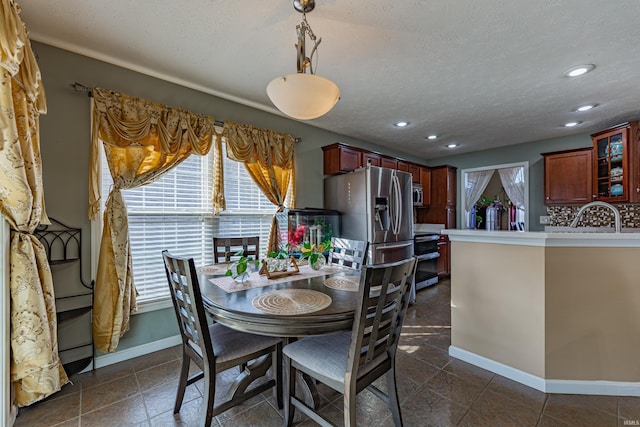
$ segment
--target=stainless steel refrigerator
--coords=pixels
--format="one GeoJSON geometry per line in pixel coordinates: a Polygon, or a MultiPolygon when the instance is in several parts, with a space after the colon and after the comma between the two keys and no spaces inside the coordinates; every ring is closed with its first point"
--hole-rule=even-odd
{"type": "Polygon", "coordinates": [[[387,168],[368,166],[346,174],[324,178],[324,208],[338,210],[341,214],[340,237],[368,242],[366,264],[378,264],[397,261],[413,256],[413,207],[411,174],[387,168]]]}

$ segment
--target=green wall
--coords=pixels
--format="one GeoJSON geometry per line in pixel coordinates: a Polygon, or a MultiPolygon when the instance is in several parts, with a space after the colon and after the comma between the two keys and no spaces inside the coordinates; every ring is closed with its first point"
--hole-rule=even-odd
{"type": "MultiPolygon", "coordinates": [[[[467,168],[529,160],[530,164],[532,219],[545,213],[542,202],[542,165],[539,153],[559,149],[586,146],[590,143],[588,135],[584,135],[527,144],[432,160],[427,160],[327,131],[309,125],[245,106],[194,90],[34,41],[33,47],[38,58],[47,97],[48,113],[41,117],[41,148],[43,163],[46,206],[49,215],[71,226],[83,228],[84,277],[90,277],[91,224],[87,217],[90,134],[90,100],[86,95],[72,91],[70,84],[76,82],[93,87],[101,87],[214,117],[218,120],[230,120],[289,133],[303,140],[296,148],[297,207],[323,207],[322,180],[322,147],[339,141],[411,161],[433,165],[447,163],[460,168],[467,168]]],[[[131,330],[122,338],[119,350],[173,336],[178,333],[173,312],[171,308],[133,316],[131,330]]]]}
{"type": "MultiPolygon", "coordinates": [[[[73,91],[69,84],[76,82],[92,87],[100,87],[203,114],[211,115],[218,120],[230,120],[289,133],[303,140],[296,147],[297,202],[299,207],[323,207],[322,147],[339,141],[418,162],[420,159],[292,120],[242,105],[113,65],[34,41],[33,47],[38,59],[47,98],[48,114],[41,116],[41,149],[44,173],[45,201],[48,214],[70,226],[83,228],[83,241],[84,277],[90,277],[91,224],[87,217],[90,134],[90,99],[85,94],[73,91]]],[[[135,315],[132,319],[131,329],[120,342],[120,350],[179,334],[172,307],[163,310],[135,315]]]]}
{"type": "MultiPolygon", "coordinates": [[[[520,144],[470,153],[438,158],[428,160],[427,164],[431,166],[447,164],[458,168],[457,182],[458,186],[457,197],[457,206],[461,206],[462,182],[460,170],[464,169],[529,161],[529,231],[544,231],[544,225],[539,224],[539,217],[546,214],[543,195],[544,187],[544,169],[542,153],[560,150],[591,146],[592,142],[590,134],[577,134],[570,136],[520,144]]],[[[462,228],[458,212],[457,227],[462,228]]]]}

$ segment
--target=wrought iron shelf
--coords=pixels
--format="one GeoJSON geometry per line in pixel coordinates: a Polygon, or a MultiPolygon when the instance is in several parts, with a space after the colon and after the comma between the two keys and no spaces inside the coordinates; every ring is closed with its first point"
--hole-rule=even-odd
{"type": "MultiPolygon", "coordinates": [[[[65,370],[69,376],[86,368],[91,362],[95,356],[91,334],[78,345],[72,343],[75,335],[72,331],[75,323],[92,311],[94,282],[83,278],[81,229],[70,227],[51,217],[51,225],[41,225],[35,230],[34,234],[44,246],[50,266],[54,266],[77,263],[79,284],[87,290],[67,295],[54,278],[54,286],[56,293],[64,295],[56,298],[56,305],[58,328],[58,332],[68,327],[73,328],[66,332],[63,330],[62,334],[67,333],[66,337],[71,339],[70,345],[64,348],[60,347],[59,352],[63,361],[65,370]],[[64,359],[69,359],[65,364],[64,359]]],[[[52,275],[58,273],[61,269],[52,269],[52,275]]],[[[59,335],[58,340],[65,339],[65,335],[59,335]]],[[[85,322],[77,325],[89,326],[85,322]]],[[[76,289],[83,289],[78,286],[76,289]]]]}

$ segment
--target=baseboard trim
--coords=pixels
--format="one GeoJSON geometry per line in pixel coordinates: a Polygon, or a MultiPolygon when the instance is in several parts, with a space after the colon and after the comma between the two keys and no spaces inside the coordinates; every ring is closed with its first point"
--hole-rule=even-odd
{"type": "Polygon", "coordinates": [[[95,359],[94,365],[96,369],[131,359],[181,344],[182,340],[179,334],[174,336],[170,337],[129,348],[119,351],[98,356],[95,359]]]}
{"type": "Polygon", "coordinates": [[[640,382],[593,381],[573,380],[557,380],[541,378],[523,371],[454,346],[449,346],[449,353],[450,356],[490,371],[512,380],[546,393],[569,394],[600,395],[625,396],[640,396],[640,382]]]}

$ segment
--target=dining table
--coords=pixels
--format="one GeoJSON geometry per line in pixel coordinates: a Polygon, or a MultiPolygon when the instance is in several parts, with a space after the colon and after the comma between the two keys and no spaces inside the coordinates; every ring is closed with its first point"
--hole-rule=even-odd
{"type": "MultiPolygon", "coordinates": [[[[359,298],[358,290],[360,274],[359,270],[341,267],[326,266],[316,272],[307,265],[301,266],[298,272],[290,275],[284,275],[271,279],[256,272],[251,273],[247,282],[235,283],[231,277],[223,275],[226,270],[219,264],[198,269],[198,276],[204,308],[216,322],[233,329],[254,334],[282,337],[284,344],[303,337],[351,331],[359,298]]],[[[315,384],[307,375],[298,376],[299,391],[309,406],[317,408],[320,401],[315,384]]],[[[241,381],[242,373],[236,381],[241,381]]]]}
{"type": "Polygon", "coordinates": [[[299,273],[273,279],[269,279],[257,272],[253,272],[246,283],[234,284],[232,278],[211,273],[205,269],[200,269],[199,280],[204,307],[216,322],[237,330],[262,335],[294,338],[335,333],[351,330],[358,298],[359,271],[349,268],[328,266],[316,271],[306,265],[300,267],[299,273]]]}

